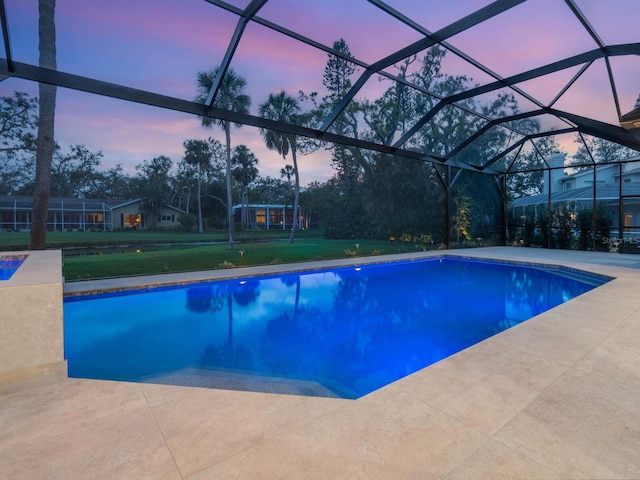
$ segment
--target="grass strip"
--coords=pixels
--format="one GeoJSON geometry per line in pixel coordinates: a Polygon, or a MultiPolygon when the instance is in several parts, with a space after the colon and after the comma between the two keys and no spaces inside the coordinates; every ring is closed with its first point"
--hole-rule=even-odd
{"type": "MultiPolygon", "coordinates": [[[[143,231],[85,232],[47,232],[46,248],[50,249],[80,247],[118,245],[136,245],[168,243],[228,242],[228,230],[214,230],[201,233],[189,233],[181,231],[143,231]]],[[[0,232],[0,250],[27,250],[29,243],[29,232],[0,232]]],[[[244,232],[238,231],[235,235],[236,241],[252,241],[266,239],[288,238],[290,232],[281,230],[253,230],[244,232]]],[[[297,238],[321,237],[321,232],[316,230],[296,232],[297,238]]]]}
{"type": "Polygon", "coordinates": [[[227,245],[221,244],[146,252],[142,246],[139,252],[119,253],[90,255],[77,257],[65,257],[63,271],[66,281],[190,271],[281,263],[288,263],[361,256],[382,255],[415,251],[416,247],[412,244],[391,243],[386,241],[364,240],[357,242],[350,240],[300,239],[291,244],[284,240],[277,240],[266,242],[238,244],[236,249],[230,250],[227,245]]]}

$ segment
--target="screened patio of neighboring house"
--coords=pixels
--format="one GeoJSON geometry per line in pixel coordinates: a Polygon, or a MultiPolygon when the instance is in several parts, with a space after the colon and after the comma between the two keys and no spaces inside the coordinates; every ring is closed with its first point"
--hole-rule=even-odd
{"type": "MultiPolygon", "coordinates": [[[[47,228],[52,231],[113,231],[113,208],[122,202],[116,201],[93,199],[59,198],[50,198],[47,224],[47,228]]],[[[31,226],[33,203],[32,197],[0,196],[0,231],[29,231],[31,226]]]]}
{"type": "Polygon", "coordinates": [[[589,242],[582,242],[581,249],[640,253],[640,156],[628,157],[624,162],[601,164],[595,167],[566,168],[565,155],[558,154],[547,160],[555,168],[546,173],[542,179],[542,193],[515,198],[508,203],[508,234],[512,244],[535,244],[539,246],[568,248],[569,237],[578,238],[588,232],[589,242]],[[535,229],[534,234],[525,232],[526,228],[535,229]],[[560,240],[562,234],[567,238],[560,240]]]}
{"type": "MultiPolygon", "coordinates": [[[[524,229],[523,223],[528,217],[539,223],[548,221],[549,214],[553,215],[554,210],[567,212],[572,221],[571,232],[575,235],[579,234],[580,226],[575,224],[576,217],[582,212],[592,215],[594,211],[598,214],[598,208],[602,209],[609,221],[601,228],[607,231],[606,239],[600,239],[601,245],[592,246],[592,249],[620,250],[625,253],[640,253],[640,183],[622,185],[622,195],[618,185],[601,185],[596,187],[595,192],[592,186],[547,194],[542,194],[517,199],[509,203],[509,210],[510,216],[513,220],[509,227],[512,231],[511,236],[516,238],[518,229],[524,229]]],[[[559,225],[554,225],[551,219],[552,231],[560,229],[559,225]]],[[[541,246],[545,246],[546,239],[542,239],[541,246]]],[[[598,229],[598,217],[594,221],[598,229]]]]}
{"type": "MultiPolygon", "coordinates": [[[[180,224],[177,217],[185,212],[177,207],[163,206],[151,222],[149,216],[141,211],[141,200],[86,199],[70,198],[50,198],[49,205],[47,228],[51,231],[111,231],[119,229],[128,229],[147,228],[152,225],[158,228],[178,228],[180,224]]],[[[0,196],[0,231],[30,231],[33,210],[33,198],[28,196],[0,196]]]]}
{"type": "MultiPolygon", "coordinates": [[[[292,205],[274,204],[249,204],[245,205],[239,204],[233,207],[235,222],[246,225],[249,229],[268,230],[287,230],[292,228],[294,217],[294,210],[292,205]]],[[[298,221],[298,227],[302,229],[309,228],[309,219],[304,210],[299,206],[297,215],[298,221]]]]}

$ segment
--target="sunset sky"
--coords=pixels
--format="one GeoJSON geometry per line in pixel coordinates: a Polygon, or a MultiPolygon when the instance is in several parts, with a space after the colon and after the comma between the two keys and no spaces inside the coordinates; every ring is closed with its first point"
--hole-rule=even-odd
{"type": "MultiPolygon", "coordinates": [[[[238,17],[203,0],[56,0],[58,70],[190,100],[195,98],[197,72],[211,69],[221,62],[238,17]]],[[[133,175],[135,165],[159,155],[169,156],[176,164],[182,156],[184,139],[212,137],[225,140],[221,129],[204,130],[198,118],[184,114],[58,88],[56,138],[63,148],[79,143],[104,154],[102,169],[120,164],[133,175]]],[[[505,77],[596,48],[596,44],[584,31],[563,0],[532,0],[449,39],[451,44],[505,77]]],[[[343,37],[355,57],[370,64],[421,38],[419,33],[396,21],[366,0],[270,0],[257,15],[328,45],[343,37]]],[[[252,115],[270,94],[283,90],[295,97],[299,91],[323,93],[322,76],[328,55],[260,26],[249,24],[234,57],[231,68],[248,80],[247,92],[252,98],[252,115]]],[[[637,0],[576,0],[578,5],[607,45],[640,42],[640,6],[637,0]]],[[[617,117],[603,60],[596,61],[554,107],[617,125],[617,117]]],[[[386,3],[433,32],[492,2],[485,0],[390,0],[386,3]]],[[[6,0],[13,57],[15,61],[37,64],[37,0],[6,0]]],[[[623,115],[632,109],[640,91],[640,58],[628,56],[611,59],[623,115]]],[[[279,177],[279,171],[287,162],[275,152],[266,149],[257,129],[245,127],[232,131],[232,144],[245,144],[258,156],[260,175],[279,177]]],[[[572,68],[518,86],[543,102],[549,102],[580,68],[572,68]]],[[[325,151],[300,158],[301,183],[330,178],[332,171],[325,151]]],[[[465,74],[481,85],[494,80],[449,53],[443,65],[445,73],[465,74]]],[[[17,90],[37,95],[37,84],[10,78],[0,83],[0,95],[10,95],[17,90]]],[[[374,76],[359,94],[371,98],[385,86],[374,76]]],[[[573,147],[573,136],[557,139],[570,151],[573,147]]],[[[235,0],[228,2],[242,8],[250,1],[235,0]]],[[[520,106],[524,110],[532,108],[523,98],[520,106]]]]}

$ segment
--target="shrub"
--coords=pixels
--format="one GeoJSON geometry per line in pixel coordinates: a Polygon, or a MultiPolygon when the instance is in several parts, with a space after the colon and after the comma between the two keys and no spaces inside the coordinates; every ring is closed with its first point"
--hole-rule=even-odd
{"type": "Polygon", "coordinates": [[[198,220],[197,216],[193,214],[189,214],[185,213],[178,216],[178,221],[184,230],[188,233],[198,224],[198,220]]]}

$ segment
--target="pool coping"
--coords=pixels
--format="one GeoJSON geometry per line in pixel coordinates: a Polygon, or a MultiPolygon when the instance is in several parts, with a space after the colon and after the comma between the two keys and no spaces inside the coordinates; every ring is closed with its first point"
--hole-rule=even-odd
{"type": "Polygon", "coordinates": [[[349,400],[65,378],[63,373],[0,383],[0,396],[5,414],[0,414],[0,429],[13,433],[0,441],[5,470],[19,478],[43,478],[53,472],[60,478],[77,478],[89,472],[95,478],[141,478],[202,480],[209,478],[374,478],[427,478],[453,480],[487,478],[531,479],[640,478],[640,436],[640,298],[640,256],[506,247],[449,251],[484,259],[520,260],[564,266],[615,277],[613,281],[357,400],[349,400]]]}
{"type": "Polygon", "coordinates": [[[483,249],[459,249],[461,250],[434,251],[364,257],[350,257],[342,259],[338,259],[270,265],[265,265],[224,269],[180,272],[161,274],[72,281],[64,283],[64,296],[88,295],[98,293],[115,292],[129,290],[150,289],[173,285],[185,285],[209,281],[224,280],[302,272],[306,272],[351,266],[369,265],[447,257],[474,260],[489,260],[526,266],[539,266],[553,268],[559,267],[570,271],[590,273],[609,281],[614,277],[596,272],[590,272],[583,268],[579,269],[566,264],[535,261],[507,260],[496,258],[485,258],[469,252],[475,252],[483,249]]]}
{"type": "Polygon", "coordinates": [[[0,320],[0,375],[10,374],[51,364],[64,362],[63,341],[63,303],[62,256],[59,250],[2,252],[2,256],[24,257],[23,261],[10,278],[0,281],[0,303],[2,311],[0,320]]]}

